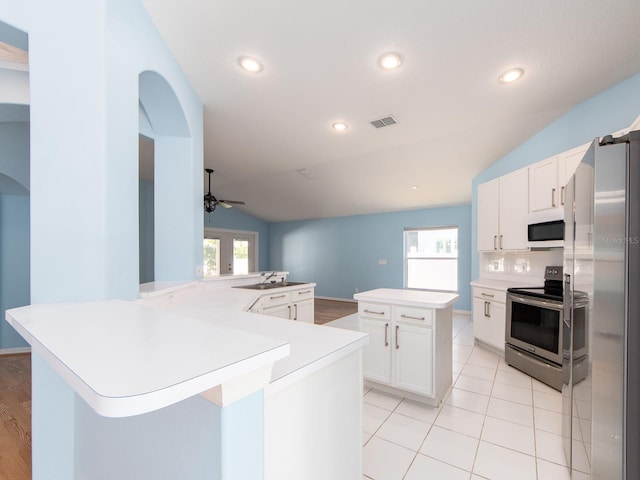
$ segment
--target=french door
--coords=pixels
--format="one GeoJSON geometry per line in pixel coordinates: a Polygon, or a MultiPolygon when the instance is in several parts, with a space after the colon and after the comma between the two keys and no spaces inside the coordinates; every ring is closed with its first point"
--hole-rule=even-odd
{"type": "Polygon", "coordinates": [[[224,230],[205,229],[203,245],[204,251],[204,264],[203,273],[205,277],[229,274],[241,275],[256,271],[257,234],[253,232],[240,232],[224,230]]]}

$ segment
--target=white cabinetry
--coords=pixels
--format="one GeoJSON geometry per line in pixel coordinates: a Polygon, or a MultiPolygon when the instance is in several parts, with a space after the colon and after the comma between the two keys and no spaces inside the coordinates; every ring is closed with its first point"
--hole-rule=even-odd
{"type": "Polygon", "coordinates": [[[559,218],[563,218],[565,198],[565,191],[566,183],[575,172],[589,145],[585,144],[529,166],[529,213],[540,215],[555,215],[559,218]]]}
{"type": "Polygon", "coordinates": [[[300,321],[314,324],[314,287],[305,287],[305,288],[294,290],[287,290],[275,289],[268,294],[262,295],[253,305],[250,309],[251,312],[263,314],[281,318],[300,321]]]}
{"type": "Polygon", "coordinates": [[[364,376],[367,381],[376,382],[376,388],[396,393],[408,396],[415,393],[414,398],[438,406],[451,383],[451,324],[452,306],[441,309],[426,308],[385,303],[358,301],[360,330],[370,334],[370,342],[364,349],[364,376]]]}
{"type": "Polygon", "coordinates": [[[528,172],[525,168],[478,186],[478,251],[508,251],[527,250],[527,245],[528,179],[528,172]]]}
{"type": "Polygon", "coordinates": [[[506,292],[502,290],[479,287],[473,287],[473,327],[475,339],[499,351],[504,352],[506,317],[506,292]]]}

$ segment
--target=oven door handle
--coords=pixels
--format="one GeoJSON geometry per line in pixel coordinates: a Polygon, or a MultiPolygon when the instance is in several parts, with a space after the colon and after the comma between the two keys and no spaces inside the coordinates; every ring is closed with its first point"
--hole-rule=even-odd
{"type": "Polygon", "coordinates": [[[513,293],[509,292],[506,297],[512,301],[516,301],[519,303],[535,306],[547,308],[557,310],[562,310],[563,306],[557,302],[553,302],[547,301],[543,299],[538,298],[534,298],[513,293]]]}

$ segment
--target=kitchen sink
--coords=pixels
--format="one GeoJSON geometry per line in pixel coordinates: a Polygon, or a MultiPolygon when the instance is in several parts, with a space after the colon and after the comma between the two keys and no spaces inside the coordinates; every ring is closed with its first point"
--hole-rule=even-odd
{"type": "Polygon", "coordinates": [[[283,281],[285,282],[266,283],[262,283],[246,285],[242,285],[233,287],[234,288],[240,288],[258,290],[266,290],[291,286],[302,285],[309,283],[310,282],[299,282],[283,281]]]}

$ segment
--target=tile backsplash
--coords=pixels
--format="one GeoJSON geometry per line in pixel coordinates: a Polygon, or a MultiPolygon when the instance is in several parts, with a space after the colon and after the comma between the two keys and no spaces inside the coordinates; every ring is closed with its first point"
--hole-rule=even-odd
{"type": "Polygon", "coordinates": [[[515,281],[520,281],[533,284],[543,283],[545,267],[549,265],[562,265],[563,259],[563,249],[551,249],[543,251],[515,252],[496,252],[480,253],[479,264],[479,273],[481,278],[489,278],[498,280],[515,281]]]}

